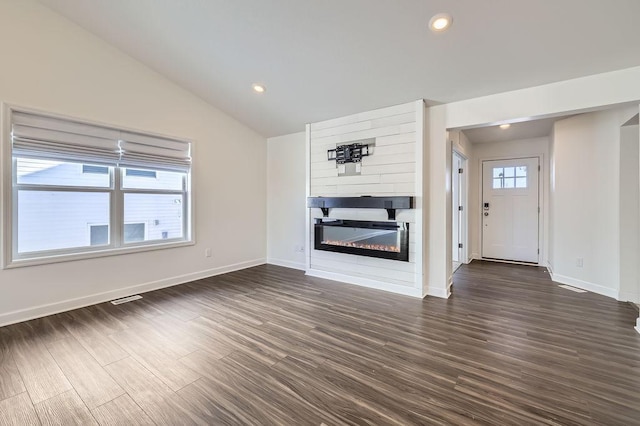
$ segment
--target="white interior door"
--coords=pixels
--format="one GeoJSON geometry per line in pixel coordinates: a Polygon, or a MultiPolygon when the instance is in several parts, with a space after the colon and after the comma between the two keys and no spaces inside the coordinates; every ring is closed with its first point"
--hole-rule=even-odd
{"type": "Polygon", "coordinates": [[[452,156],[452,260],[455,262],[461,262],[462,257],[461,253],[462,235],[462,213],[461,208],[463,208],[462,199],[462,174],[463,160],[455,151],[452,156]]]}
{"type": "Polygon", "coordinates": [[[482,258],[538,263],[539,243],[539,194],[538,190],[539,182],[539,158],[533,158],[483,161],[482,229],[482,258]]]}

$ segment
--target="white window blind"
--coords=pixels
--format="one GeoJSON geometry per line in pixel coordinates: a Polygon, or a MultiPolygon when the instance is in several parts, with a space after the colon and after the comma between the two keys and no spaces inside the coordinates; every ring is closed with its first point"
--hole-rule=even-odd
{"type": "Polygon", "coordinates": [[[18,111],[12,113],[12,152],[14,156],[33,157],[70,161],[117,166],[148,168],[173,171],[187,171],[191,166],[190,142],[136,133],[100,126],[18,111]]]}
{"type": "Polygon", "coordinates": [[[149,167],[155,169],[185,171],[189,169],[191,163],[190,148],[190,144],[178,140],[165,139],[127,132],[121,132],[119,141],[120,153],[119,165],[125,167],[149,167]]]}
{"type": "Polygon", "coordinates": [[[53,159],[75,160],[101,164],[114,165],[120,160],[120,150],[118,145],[119,131],[111,129],[26,113],[14,111],[12,115],[12,152],[14,156],[35,157],[53,159]]]}

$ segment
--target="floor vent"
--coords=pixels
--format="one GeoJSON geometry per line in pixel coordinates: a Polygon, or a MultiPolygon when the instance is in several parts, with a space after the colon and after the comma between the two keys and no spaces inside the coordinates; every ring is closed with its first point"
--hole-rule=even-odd
{"type": "Polygon", "coordinates": [[[138,295],[134,295],[132,296],[127,297],[119,299],[117,299],[110,302],[114,305],[117,305],[129,302],[140,299],[142,299],[142,296],[138,295]]]}
{"type": "Polygon", "coordinates": [[[588,291],[581,289],[574,287],[566,285],[559,285],[559,287],[569,290],[579,293],[584,293],[588,291]]]}

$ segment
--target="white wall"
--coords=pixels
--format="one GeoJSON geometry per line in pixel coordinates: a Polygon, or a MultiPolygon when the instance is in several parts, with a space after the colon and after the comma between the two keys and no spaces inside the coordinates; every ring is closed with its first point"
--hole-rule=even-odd
{"type": "Polygon", "coordinates": [[[618,297],[620,280],[620,130],[622,125],[639,111],[636,106],[585,114],[557,121],[554,125],[554,185],[551,190],[552,204],[551,219],[554,223],[553,250],[553,280],[569,284],[612,297],[618,297]],[[583,259],[583,266],[578,265],[578,258],[583,259]]]}
{"type": "Polygon", "coordinates": [[[304,250],[305,242],[305,217],[307,213],[306,202],[306,162],[305,158],[306,142],[305,132],[267,139],[267,257],[269,263],[303,270],[305,270],[305,252],[298,249],[304,250]]]}
{"type": "Polygon", "coordinates": [[[417,150],[416,109],[415,102],[405,104],[345,117],[311,124],[310,179],[310,196],[416,195],[416,154],[417,150]],[[335,161],[327,161],[327,150],[336,148],[336,146],[367,138],[375,138],[375,145],[372,149],[372,155],[362,158],[361,174],[354,176],[339,176],[335,161]]]}
{"type": "MultiPolygon", "coordinates": [[[[266,140],[253,131],[67,20],[35,2],[24,0],[0,2],[0,49],[4,58],[0,73],[0,101],[8,103],[107,124],[190,139],[195,142],[194,178],[196,246],[0,271],[0,325],[55,311],[97,302],[160,286],[172,284],[264,262],[266,255],[266,140]],[[205,259],[204,250],[212,247],[213,256],[205,259]]],[[[1,176],[10,177],[10,171],[5,167],[1,176]]]]}
{"type": "Polygon", "coordinates": [[[471,159],[473,155],[473,151],[474,147],[467,137],[464,132],[457,130],[450,130],[449,132],[449,136],[452,145],[452,149],[462,155],[467,159],[471,159]]]}
{"type": "MultiPolygon", "coordinates": [[[[313,249],[313,222],[322,216],[320,209],[309,209],[308,245],[309,249],[307,274],[386,290],[419,297],[423,297],[422,246],[422,198],[417,198],[417,194],[422,194],[422,151],[424,104],[418,101],[311,124],[309,128],[309,196],[416,196],[414,209],[397,210],[397,221],[409,223],[409,261],[406,262],[323,251],[313,249]],[[368,138],[375,138],[372,155],[362,158],[360,175],[340,176],[335,161],[327,161],[327,150],[340,145],[368,138]]],[[[387,212],[383,209],[331,209],[329,217],[337,219],[350,219],[376,221],[388,221],[387,212]]]]}
{"type": "Polygon", "coordinates": [[[469,214],[469,220],[471,256],[476,259],[481,257],[482,189],[482,161],[487,160],[532,157],[541,157],[540,163],[541,169],[540,193],[542,210],[540,218],[542,260],[540,265],[547,266],[548,223],[549,165],[549,137],[490,143],[481,143],[473,145],[473,155],[469,170],[471,183],[470,187],[469,214]]]}
{"type": "Polygon", "coordinates": [[[640,303],[640,253],[640,131],[638,125],[621,127],[620,148],[620,206],[619,210],[620,218],[620,291],[619,300],[640,303]]]}
{"type": "Polygon", "coordinates": [[[552,274],[553,273],[554,245],[555,226],[550,213],[554,208],[553,198],[551,195],[552,190],[555,186],[555,156],[554,147],[555,133],[553,127],[549,136],[549,185],[547,209],[549,211],[547,225],[548,232],[546,240],[546,254],[548,271],[552,274]]]}
{"type": "Polygon", "coordinates": [[[462,128],[513,121],[524,120],[535,117],[539,118],[564,115],[569,112],[586,112],[603,107],[629,103],[636,104],[640,97],[640,66],[626,69],[568,80],[451,103],[436,107],[445,111],[445,128],[462,128]]]}

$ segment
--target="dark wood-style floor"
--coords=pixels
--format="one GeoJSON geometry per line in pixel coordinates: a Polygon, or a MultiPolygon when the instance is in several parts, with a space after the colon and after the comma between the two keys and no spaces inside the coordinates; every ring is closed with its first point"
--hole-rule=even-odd
{"type": "Polygon", "coordinates": [[[465,425],[585,424],[620,425],[640,424],[640,336],[632,329],[637,312],[629,305],[589,293],[576,293],[557,287],[542,268],[475,262],[457,270],[453,298],[419,300],[308,277],[301,272],[274,266],[262,266],[146,294],[144,299],[118,306],[107,303],[0,329],[0,424],[88,424],[123,425],[146,424],[249,424],[253,425],[430,424],[465,425]]]}

